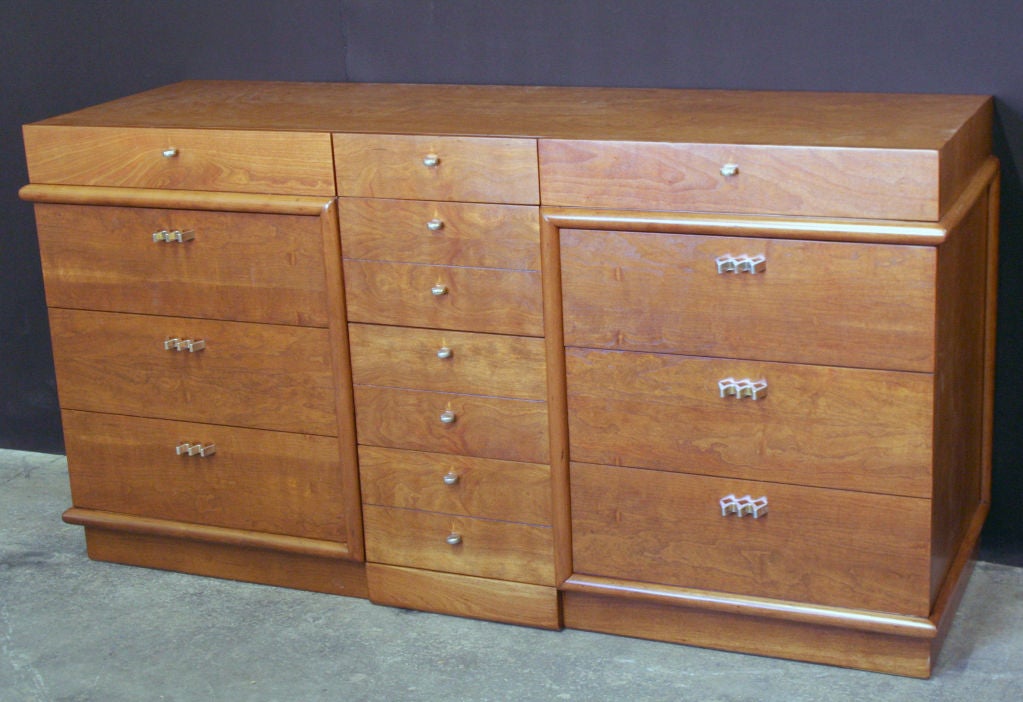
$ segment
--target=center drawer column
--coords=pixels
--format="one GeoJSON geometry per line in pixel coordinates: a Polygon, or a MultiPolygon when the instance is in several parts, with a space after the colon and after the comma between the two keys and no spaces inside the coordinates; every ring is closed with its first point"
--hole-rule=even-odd
{"type": "Polygon", "coordinates": [[[539,253],[538,175],[535,140],[521,139],[334,134],[340,208],[342,246],[352,362],[370,597],[376,603],[551,628],[559,627],[552,533],[545,355],[539,253]]]}

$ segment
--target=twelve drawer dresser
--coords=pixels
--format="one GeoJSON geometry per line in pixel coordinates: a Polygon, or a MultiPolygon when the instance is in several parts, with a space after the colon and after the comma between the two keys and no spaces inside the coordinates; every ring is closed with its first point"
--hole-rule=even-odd
{"type": "Polygon", "coordinates": [[[381,604],[554,629],[567,627],[927,677],[966,583],[989,501],[999,168],[991,155],[992,101],[984,97],[575,88],[191,81],[179,83],[24,127],[30,183],[20,193],[35,206],[73,500],[63,519],[84,526],[89,555],[96,559],[368,598],[381,604]]]}

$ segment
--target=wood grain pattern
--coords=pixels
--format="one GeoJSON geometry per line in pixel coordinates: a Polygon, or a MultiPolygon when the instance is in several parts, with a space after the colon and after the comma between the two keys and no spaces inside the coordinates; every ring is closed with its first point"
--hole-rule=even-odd
{"type": "Polygon", "coordinates": [[[334,134],[334,147],[338,194],[345,196],[500,203],[534,205],[539,203],[537,153],[535,140],[518,138],[472,138],[415,134],[409,135],[334,134]],[[422,162],[430,154],[440,159],[435,167],[428,167],[422,162]]]}
{"type": "Polygon", "coordinates": [[[898,246],[579,230],[561,230],[565,339],[567,345],[638,350],[899,370],[932,371],[934,362],[935,252],[931,247],[898,246]],[[766,272],[755,274],[718,274],[714,259],[726,255],[766,255],[766,272]]]}
{"type": "Polygon", "coordinates": [[[265,193],[292,195],[334,195],[330,135],[325,133],[156,128],[147,129],[98,126],[50,126],[26,125],[23,129],[30,181],[34,183],[265,193]],[[163,151],[170,148],[178,150],[175,156],[165,158],[163,151]]]}
{"type": "Polygon", "coordinates": [[[545,349],[543,340],[538,338],[359,324],[351,324],[349,330],[352,348],[353,382],[357,384],[408,388],[540,400],[546,399],[545,349]],[[438,350],[449,349],[450,357],[438,358],[438,350]]]}
{"type": "Polygon", "coordinates": [[[363,446],[358,449],[363,502],[371,504],[551,526],[550,469],[547,465],[443,454],[438,454],[363,446]],[[454,476],[456,483],[446,484],[445,476],[454,476]]]}
{"type": "Polygon", "coordinates": [[[338,431],[328,333],[323,329],[50,308],[50,320],[58,387],[64,408],[336,436],[338,431]],[[163,342],[168,337],[205,339],[206,349],[195,353],[163,350],[163,342]]]}
{"type": "Polygon", "coordinates": [[[373,562],[509,581],[551,586],[555,585],[552,560],[553,548],[551,531],[548,527],[384,507],[367,504],[364,508],[367,560],[373,562]],[[446,540],[451,534],[457,534],[462,538],[458,545],[449,545],[446,540]]]}
{"type": "Polygon", "coordinates": [[[586,462],[654,468],[673,471],[931,498],[932,484],[934,378],[927,374],[729,360],[658,354],[567,349],[568,410],[572,459],[586,462]],[[767,397],[758,400],[719,396],[718,380],[730,377],[767,381],[767,397]]]}
{"type": "Polygon", "coordinates": [[[341,224],[344,254],[348,258],[431,264],[533,270],[539,270],[539,216],[537,208],[529,206],[430,201],[358,198],[340,198],[341,224]],[[432,230],[426,225],[432,222],[439,223],[440,229],[432,230]]]}

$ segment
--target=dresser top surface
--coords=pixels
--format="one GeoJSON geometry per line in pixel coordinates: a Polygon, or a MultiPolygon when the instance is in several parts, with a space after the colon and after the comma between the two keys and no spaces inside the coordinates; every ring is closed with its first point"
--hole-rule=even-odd
{"type": "Polygon", "coordinates": [[[781,145],[863,148],[939,150],[976,114],[990,113],[990,97],[965,95],[836,93],[514,86],[218,81],[185,81],[41,121],[42,125],[223,129],[415,134],[781,145]]]}

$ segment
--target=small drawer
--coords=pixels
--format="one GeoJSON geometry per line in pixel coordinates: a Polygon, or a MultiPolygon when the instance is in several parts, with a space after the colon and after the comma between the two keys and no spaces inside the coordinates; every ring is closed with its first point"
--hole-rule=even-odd
{"type": "Polygon", "coordinates": [[[350,324],[349,331],[354,383],[361,384],[541,400],[546,400],[546,375],[545,344],[542,338],[358,324],[350,324]]]}
{"type": "Polygon", "coordinates": [[[360,444],[442,453],[540,463],[549,462],[548,421],[546,402],[365,386],[355,386],[355,405],[358,439],[360,444]]]}
{"type": "Polygon", "coordinates": [[[48,306],[312,326],[327,326],[323,244],[318,217],[41,204],[35,209],[48,306]],[[181,242],[172,237],[181,232],[181,242]]]}
{"type": "Polygon", "coordinates": [[[926,616],[930,614],[930,504],[929,500],[613,467],[573,463],[571,469],[573,560],[575,573],[798,602],[926,616]],[[732,512],[730,496],[759,501],[758,516],[732,512]]]}
{"type": "Polygon", "coordinates": [[[666,211],[691,211],[937,221],[940,217],[942,189],[939,152],[935,150],[853,148],[618,141],[544,140],[539,145],[544,205],[559,206],[666,211]]]}
{"type": "Polygon", "coordinates": [[[26,125],[24,135],[30,182],[35,183],[196,190],[293,195],[334,195],[334,182],[330,135],[323,133],[67,126],[51,125],[26,125]]]}
{"type": "Polygon", "coordinates": [[[550,470],[548,465],[361,446],[358,451],[363,503],[549,526],[551,522],[551,495],[550,470]]]}
{"type": "Polygon", "coordinates": [[[531,139],[445,136],[349,134],[333,134],[338,193],[343,196],[498,203],[534,205],[539,204],[539,188],[536,141],[531,139]]]}
{"type": "Polygon", "coordinates": [[[565,340],[566,345],[927,372],[934,370],[936,252],[932,247],[608,231],[562,230],[561,245],[565,340]]]}
{"type": "Polygon", "coordinates": [[[431,264],[539,270],[539,215],[536,206],[477,204],[454,202],[355,198],[343,198],[339,203],[343,254],[349,258],[431,264]]]}
{"type": "Polygon", "coordinates": [[[65,410],[62,414],[73,500],[76,507],[189,523],[345,542],[342,486],[339,475],[339,450],[336,438],[65,410]],[[184,444],[203,446],[203,452],[190,456],[184,444]]]}
{"type": "Polygon", "coordinates": [[[50,320],[56,374],[61,403],[64,408],[335,436],[338,430],[330,342],[327,329],[165,317],[50,308],[50,320]],[[178,338],[181,350],[167,340],[178,338]]]}
{"type": "Polygon", "coordinates": [[[514,271],[484,268],[467,268],[352,260],[345,260],[344,265],[347,309],[349,321],[531,336],[543,336],[542,287],[540,273],[533,271],[514,271]]]}
{"type": "Polygon", "coordinates": [[[371,562],[543,585],[555,585],[552,529],[545,527],[368,505],[363,508],[367,560],[371,562]]]}
{"type": "Polygon", "coordinates": [[[931,495],[933,377],[927,374],[689,357],[661,354],[568,349],[566,356],[571,456],[578,461],[915,496],[925,498],[931,495]]]}

